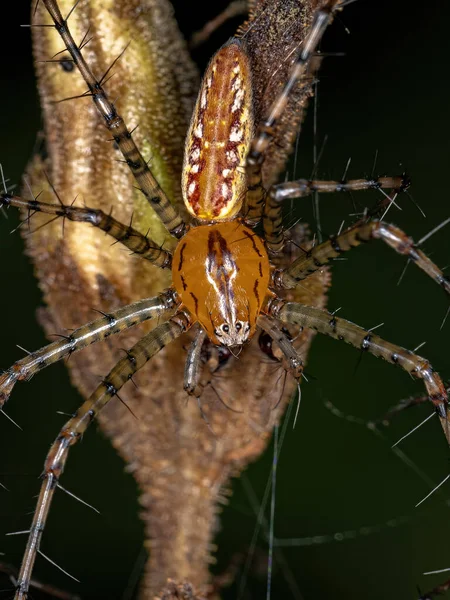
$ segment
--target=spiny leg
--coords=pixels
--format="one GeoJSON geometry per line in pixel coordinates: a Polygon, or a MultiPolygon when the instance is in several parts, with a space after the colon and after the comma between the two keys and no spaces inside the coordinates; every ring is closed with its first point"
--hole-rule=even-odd
{"type": "Polygon", "coordinates": [[[398,253],[406,256],[430,277],[436,281],[444,290],[448,294],[450,294],[450,280],[414,243],[404,232],[395,226],[381,221],[374,220],[366,223],[354,225],[339,235],[335,236],[307,251],[297,259],[286,269],[274,271],[273,280],[275,287],[283,289],[292,289],[296,287],[299,281],[303,280],[311,274],[320,269],[332,259],[336,258],[344,252],[374,239],[381,239],[398,253]]]}
{"type": "Polygon", "coordinates": [[[73,331],[67,336],[62,336],[61,340],[56,341],[30,354],[18,361],[0,376],[0,408],[7,401],[16,382],[28,380],[39,371],[83,348],[118,333],[139,323],[159,317],[176,307],[176,303],[173,290],[170,289],[153,298],[141,300],[119,309],[73,331]]]}
{"type": "Polygon", "coordinates": [[[310,62],[327,27],[331,23],[334,11],[339,8],[339,0],[331,0],[321,9],[316,12],[309,32],[303,44],[299,55],[294,65],[288,81],[280,94],[271,107],[269,114],[259,125],[247,156],[246,166],[248,189],[242,214],[246,223],[250,226],[255,226],[261,218],[266,193],[262,185],[262,167],[267,149],[273,138],[274,130],[286,107],[290,92],[306,74],[310,62]]]}
{"type": "Polygon", "coordinates": [[[89,223],[102,230],[121,243],[134,253],[151,262],[161,268],[170,268],[172,263],[172,255],[160,247],[152,240],[130,226],[124,225],[99,209],[93,209],[86,207],[76,207],[68,205],[44,203],[37,200],[27,200],[20,197],[7,194],[0,194],[0,208],[12,206],[29,211],[30,215],[38,212],[53,215],[72,221],[89,223]]]}
{"type": "Polygon", "coordinates": [[[15,600],[23,600],[27,599],[32,571],[37,554],[40,550],[40,544],[52,500],[67,459],[70,446],[75,445],[99,411],[116,395],[122,387],[150,358],[156,354],[166,345],[174,340],[189,328],[191,324],[190,319],[184,312],[179,312],[168,321],[158,326],[135,344],[117,364],[89,398],[63,427],[49,451],[44,466],[43,481],[37,503],[24,556],[17,583],[15,600]]]}
{"type": "Polygon", "coordinates": [[[285,200],[301,198],[308,196],[314,193],[352,192],[372,189],[374,190],[391,189],[398,193],[409,187],[409,180],[405,175],[393,177],[383,177],[367,179],[360,179],[345,181],[327,181],[300,179],[295,181],[282,183],[273,186],[269,191],[264,206],[263,223],[264,235],[269,251],[276,253],[281,251],[285,241],[282,224],[282,205],[285,200]]]}
{"type": "Polygon", "coordinates": [[[445,387],[441,378],[432,368],[427,360],[399,346],[393,344],[347,320],[335,316],[327,311],[293,302],[285,302],[277,298],[268,305],[268,313],[284,322],[312,329],[318,332],[350,344],[377,357],[381,357],[392,364],[398,365],[413,377],[423,380],[429,397],[438,412],[444,432],[449,443],[450,439],[449,423],[447,417],[447,409],[448,399],[445,387]]]}
{"type": "Polygon", "coordinates": [[[55,26],[73,60],[89,88],[90,94],[98,111],[103,118],[107,128],[111,133],[140,188],[150,205],[155,211],[169,232],[177,238],[181,238],[186,230],[186,225],[177,210],[170,202],[166,195],[159,185],[137,147],[123,119],[117,112],[102,86],[103,79],[99,80],[95,77],[80,51],[79,47],[74,41],[67,22],[62,16],[56,0],[42,0],[53,20],[55,26]]]}
{"type": "MultiPolygon", "coordinates": [[[[56,598],[60,600],[82,600],[79,596],[58,588],[50,584],[47,584],[33,578],[30,581],[30,586],[36,590],[40,591],[47,596],[51,598],[56,598]]],[[[18,573],[18,569],[12,565],[6,563],[0,562],[0,572],[8,575],[13,586],[11,590],[15,588],[18,573]]],[[[8,590],[2,590],[5,592],[8,590]]]]}

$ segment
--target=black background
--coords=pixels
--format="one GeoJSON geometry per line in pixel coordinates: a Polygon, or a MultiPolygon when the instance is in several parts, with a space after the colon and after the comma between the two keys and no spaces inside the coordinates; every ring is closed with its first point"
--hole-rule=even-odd
{"type": "MultiPolygon", "coordinates": [[[[400,600],[417,598],[416,583],[426,590],[447,576],[423,577],[422,571],[450,567],[448,484],[416,510],[413,506],[430,491],[430,486],[390,450],[390,445],[432,411],[428,405],[403,413],[380,438],[363,427],[335,417],[322,404],[328,399],[345,412],[367,419],[379,417],[391,404],[424,388],[399,370],[365,355],[355,373],[358,351],[322,337],[314,343],[309,362],[310,383],[302,386],[303,396],[296,430],[289,426],[279,463],[275,515],[275,536],[282,539],[328,534],[396,519],[397,526],[347,541],[282,549],[299,594],[289,583],[287,571],[276,564],[271,598],[356,598],[400,600]],[[409,516],[403,525],[398,517],[409,516]]],[[[354,157],[349,174],[355,177],[370,173],[375,149],[379,150],[377,173],[398,173],[406,167],[413,178],[412,194],[428,216],[425,220],[406,197],[401,198],[402,213],[393,208],[388,218],[417,239],[449,216],[448,20],[450,12],[446,2],[419,3],[360,0],[347,8],[325,38],[323,50],[345,52],[346,56],[327,58],[320,80],[318,114],[319,137],[329,136],[319,172],[322,176],[340,178],[348,157],[354,157]]],[[[35,576],[88,598],[121,598],[140,552],[142,527],[138,519],[137,491],[131,476],[123,474],[123,464],[100,432],[90,431],[72,454],[62,484],[100,509],[101,517],[61,493],[55,501],[42,550],[83,582],[78,586],[39,557],[35,576]]],[[[368,328],[384,322],[378,333],[410,349],[426,341],[421,351],[444,376],[449,376],[448,339],[450,323],[439,329],[449,302],[435,284],[410,266],[400,287],[396,283],[405,261],[378,242],[355,251],[344,261],[335,263],[329,305],[332,310],[342,306],[340,314],[368,328]]],[[[0,493],[1,532],[28,528],[44,456],[62,421],[56,410],[72,412],[79,402],[62,365],[40,373],[31,383],[18,386],[6,410],[23,427],[23,433],[1,418],[1,480],[11,491],[0,493]]],[[[18,26],[29,21],[28,2],[2,3],[2,28],[0,38],[0,160],[8,177],[17,184],[30,156],[41,121],[34,81],[28,30],[18,26]]],[[[46,342],[34,318],[41,299],[18,234],[8,235],[18,218],[11,210],[7,220],[0,218],[0,365],[5,368],[22,355],[16,344],[32,350],[46,342]]],[[[225,570],[235,552],[247,552],[256,521],[242,482],[235,482],[235,494],[223,516],[216,571],[225,570]]],[[[438,483],[449,471],[447,448],[436,417],[400,446],[431,480],[438,483]]],[[[348,197],[335,195],[321,198],[324,232],[334,233],[353,210],[348,197]]],[[[260,537],[244,598],[265,598],[267,543],[260,537]]],[[[308,177],[312,166],[312,118],[306,122],[295,173],[308,177]]],[[[443,229],[425,244],[425,249],[441,267],[449,263],[449,229],[443,229]]],[[[260,500],[270,472],[271,451],[248,471],[247,478],[260,500]]],[[[192,3],[180,3],[177,14],[185,32],[197,27],[209,17],[192,3]]],[[[7,562],[18,565],[26,537],[0,537],[0,547],[7,562]]],[[[229,35],[224,29],[197,55],[201,61],[229,35]]],[[[298,211],[306,220],[311,219],[310,201],[303,201],[298,211]]],[[[363,204],[375,202],[376,194],[356,198],[363,204]]],[[[236,587],[223,596],[237,599],[236,587]]],[[[208,9],[211,16],[220,8],[216,3],[208,9]]]]}

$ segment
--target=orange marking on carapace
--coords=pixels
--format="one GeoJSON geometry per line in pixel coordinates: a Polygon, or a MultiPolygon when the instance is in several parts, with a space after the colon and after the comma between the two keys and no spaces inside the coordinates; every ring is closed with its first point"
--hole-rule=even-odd
{"type": "Polygon", "coordinates": [[[270,267],[267,252],[261,239],[250,229],[236,221],[199,226],[190,230],[178,244],[173,257],[173,283],[182,302],[186,307],[198,320],[214,343],[232,346],[242,344],[254,334],[256,327],[256,321],[268,291],[270,267]]]}
{"type": "Polygon", "coordinates": [[[246,179],[244,168],[253,130],[251,86],[250,69],[247,57],[239,43],[234,42],[221,48],[213,58],[206,71],[191,122],[186,142],[182,182],[183,195],[186,206],[190,213],[198,219],[210,221],[231,218],[236,215],[241,207],[246,190],[246,179]]]}

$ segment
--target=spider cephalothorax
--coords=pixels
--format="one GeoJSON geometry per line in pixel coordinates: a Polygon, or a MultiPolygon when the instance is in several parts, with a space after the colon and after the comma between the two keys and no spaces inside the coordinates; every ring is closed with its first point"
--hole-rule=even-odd
{"type": "Polygon", "coordinates": [[[261,239],[251,230],[238,221],[231,221],[199,226],[189,231],[178,244],[174,254],[172,269],[174,285],[182,302],[199,322],[214,343],[230,346],[243,344],[252,336],[256,329],[256,321],[268,290],[269,274],[269,264],[267,252],[261,239]]]}

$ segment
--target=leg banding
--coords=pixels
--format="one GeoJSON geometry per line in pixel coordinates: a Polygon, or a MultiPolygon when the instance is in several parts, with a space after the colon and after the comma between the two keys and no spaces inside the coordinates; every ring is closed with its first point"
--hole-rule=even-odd
{"type": "Polygon", "coordinates": [[[280,252],[285,242],[282,225],[282,206],[285,200],[307,197],[316,192],[326,193],[352,192],[365,190],[392,189],[397,194],[409,187],[409,180],[405,174],[400,176],[390,177],[383,177],[368,179],[358,179],[346,181],[330,181],[299,179],[295,181],[282,183],[275,185],[270,189],[264,206],[263,227],[268,248],[273,253],[280,252]]]}
{"type": "Polygon", "coordinates": [[[117,364],[89,398],[63,427],[49,451],[44,466],[43,481],[35,510],[27,544],[16,586],[15,600],[26,600],[30,583],[31,574],[39,547],[54,494],[65,465],[70,447],[77,443],[100,410],[117,394],[124,384],[156,354],[166,345],[173,341],[190,327],[191,321],[184,312],[179,312],[168,321],[158,326],[135,344],[117,364]]]}
{"type": "Polygon", "coordinates": [[[352,226],[341,234],[333,237],[311,249],[292,263],[287,269],[274,271],[273,282],[276,287],[284,289],[294,289],[299,282],[321,268],[333,259],[361,244],[376,239],[381,239],[399,254],[405,255],[430,277],[436,281],[444,290],[448,294],[450,294],[450,280],[414,243],[403,231],[393,225],[380,221],[369,221],[369,222],[352,226]]]}
{"type": "Polygon", "coordinates": [[[53,215],[76,222],[87,222],[103,231],[122,244],[134,253],[151,262],[162,269],[171,268],[172,260],[172,255],[158,246],[156,242],[129,226],[124,225],[99,209],[93,209],[86,207],[74,207],[69,205],[44,203],[36,200],[26,200],[17,196],[11,196],[3,193],[0,197],[0,207],[7,207],[12,206],[30,211],[30,217],[35,213],[41,213],[53,215]]]}
{"type": "Polygon", "coordinates": [[[139,187],[150,205],[155,211],[169,232],[177,238],[181,238],[186,231],[186,226],[181,216],[161,188],[158,183],[136,145],[123,119],[117,112],[114,105],[110,100],[102,86],[102,82],[96,78],[84,58],[79,47],[74,40],[67,22],[63,17],[55,0],[42,0],[53,21],[55,26],[74,62],[87,85],[96,107],[99,113],[103,118],[106,128],[110,131],[139,187]]]}
{"type": "Polygon", "coordinates": [[[440,376],[433,369],[427,360],[399,346],[393,344],[347,320],[338,317],[324,310],[291,302],[276,300],[269,307],[269,313],[284,322],[308,328],[336,339],[340,340],[400,367],[414,378],[423,379],[429,398],[438,412],[447,439],[450,443],[449,425],[447,418],[448,399],[446,389],[440,376]]]}
{"type": "Polygon", "coordinates": [[[0,408],[7,401],[16,382],[28,380],[39,371],[52,364],[91,344],[101,341],[112,335],[116,334],[139,323],[159,317],[174,309],[176,305],[173,290],[169,289],[156,297],[139,301],[125,307],[72,331],[69,335],[38,350],[29,354],[17,362],[0,376],[0,408]]]}
{"type": "Polygon", "coordinates": [[[320,41],[327,27],[331,23],[334,11],[338,8],[339,3],[334,0],[330,0],[322,9],[316,12],[309,32],[302,45],[301,50],[292,70],[290,77],[281,93],[273,103],[267,116],[258,127],[256,134],[252,142],[246,161],[246,166],[248,189],[242,213],[245,223],[250,226],[255,226],[261,218],[263,209],[265,192],[262,183],[262,166],[266,152],[274,136],[275,127],[284,113],[291,91],[306,73],[320,41]]]}

